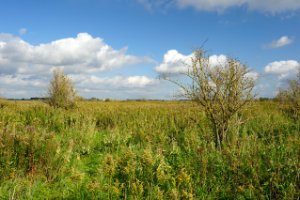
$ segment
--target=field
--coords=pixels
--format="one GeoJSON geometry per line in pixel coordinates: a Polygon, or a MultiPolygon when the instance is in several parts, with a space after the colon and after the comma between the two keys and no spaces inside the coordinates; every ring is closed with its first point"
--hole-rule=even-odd
{"type": "Polygon", "coordinates": [[[300,199],[300,121],[289,118],[280,108],[278,104],[272,101],[254,102],[249,109],[243,111],[242,115],[246,123],[230,130],[230,134],[221,152],[215,148],[211,126],[201,108],[191,102],[164,101],[116,102],[83,101],[78,103],[78,107],[70,110],[55,109],[42,102],[36,101],[9,101],[1,100],[0,105],[0,199],[175,199],[300,199]]]}

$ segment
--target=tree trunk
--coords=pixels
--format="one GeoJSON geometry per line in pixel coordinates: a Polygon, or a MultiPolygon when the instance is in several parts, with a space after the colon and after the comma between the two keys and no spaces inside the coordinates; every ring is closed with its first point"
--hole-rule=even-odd
{"type": "Polygon", "coordinates": [[[222,132],[220,128],[221,127],[218,127],[215,123],[213,126],[213,129],[215,137],[214,136],[215,140],[215,146],[220,152],[222,149],[223,134],[222,132]]]}

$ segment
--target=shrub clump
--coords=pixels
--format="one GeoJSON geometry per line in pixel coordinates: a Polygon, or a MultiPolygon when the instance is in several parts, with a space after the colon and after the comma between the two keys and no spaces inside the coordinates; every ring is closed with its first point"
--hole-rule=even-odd
{"type": "Polygon", "coordinates": [[[73,84],[70,78],[66,76],[62,70],[56,69],[53,73],[53,78],[50,83],[48,90],[48,94],[49,98],[48,101],[49,105],[58,108],[58,107],[67,109],[70,108],[74,108],[77,97],[77,94],[73,84]]]}

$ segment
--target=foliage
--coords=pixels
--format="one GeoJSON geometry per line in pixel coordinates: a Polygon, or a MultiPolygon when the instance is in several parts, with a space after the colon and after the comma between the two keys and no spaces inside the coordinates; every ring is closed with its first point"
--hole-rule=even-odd
{"type": "Polygon", "coordinates": [[[270,101],[254,103],[252,111],[243,110],[243,115],[249,117],[249,122],[240,126],[234,138],[224,144],[223,151],[218,151],[211,139],[213,131],[210,127],[209,120],[201,109],[192,102],[117,102],[83,101],[78,103],[78,109],[74,110],[57,109],[36,101],[7,101],[0,112],[0,199],[297,199],[300,195],[299,138],[300,124],[285,116],[278,108],[278,103],[270,101]]]}
{"type": "MultiPolygon", "coordinates": [[[[179,85],[183,92],[183,96],[196,102],[202,106],[207,116],[212,123],[214,131],[215,143],[217,147],[221,149],[223,139],[226,139],[226,135],[230,127],[230,125],[237,126],[239,122],[234,120],[234,116],[253,99],[252,91],[255,85],[254,79],[248,76],[249,70],[246,66],[242,64],[237,60],[229,58],[224,64],[221,63],[213,67],[209,61],[209,57],[207,57],[202,49],[200,49],[195,51],[191,66],[189,66],[188,70],[184,75],[192,80],[188,85],[172,80],[171,81],[179,85]]],[[[167,76],[164,77],[169,80],[167,76]]]]}
{"type": "Polygon", "coordinates": [[[300,111],[300,69],[297,75],[297,79],[295,80],[289,80],[288,83],[288,88],[285,90],[280,90],[276,97],[276,99],[280,101],[282,103],[287,105],[286,109],[291,116],[296,119],[299,117],[300,111]]]}
{"type": "Polygon", "coordinates": [[[71,108],[75,106],[75,102],[77,97],[73,84],[70,79],[66,76],[62,70],[56,69],[53,73],[53,78],[50,83],[48,90],[49,100],[49,105],[53,106],[54,107],[66,108],[71,108]]]}

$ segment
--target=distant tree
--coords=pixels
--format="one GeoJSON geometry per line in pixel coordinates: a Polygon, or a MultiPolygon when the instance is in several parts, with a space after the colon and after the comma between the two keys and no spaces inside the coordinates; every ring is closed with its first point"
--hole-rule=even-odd
{"type": "Polygon", "coordinates": [[[296,119],[299,117],[300,113],[300,69],[298,70],[297,79],[295,80],[288,80],[288,88],[286,89],[281,89],[278,93],[276,97],[277,100],[284,104],[286,109],[285,109],[292,117],[296,119]]]}
{"type": "Polygon", "coordinates": [[[255,80],[248,75],[249,71],[248,67],[235,59],[227,59],[226,63],[223,63],[212,67],[209,62],[209,58],[202,49],[198,49],[194,53],[192,60],[192,64],[187,66],[188,68],[187,72],[183,73],[183,75],[192,81],[185,84],[174,79],[166,74],[162,74],[163,78],[172,82],[179,86],[181,88],[183,96],[196,102],[203,107],[204,111],[211,122],[214,134],[215,142],[216,147],[221,150],[223,141],[226,137],[226,135],[231,125],[235,126],[238,124],[233,122],[234,116],[245,106],[254,99],[252,92],[255,85],[255,80]]]}
{"type": "Polygon", "coordinates": [[[48,90],[49,100],[49,105],[56,107],[64,108],[66,109],[74,107],[77,96],[74,86],[70,78],[66,76],[62,70],[56,69],[53,73],[53,77],[50,83],[48,90]]]}

